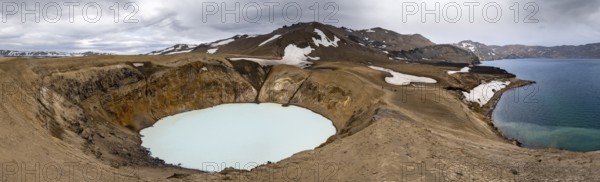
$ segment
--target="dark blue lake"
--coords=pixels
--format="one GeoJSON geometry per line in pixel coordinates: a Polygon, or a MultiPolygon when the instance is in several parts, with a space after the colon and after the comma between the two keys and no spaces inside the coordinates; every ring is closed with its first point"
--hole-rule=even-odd
{"type": "Polygon", "coordinates": [[[510,90],[504,93],[492,115],[493,122],[505,136],[522,142],[524,147],[533,148],[560,148],[575,151],[587,151],[600,150],[600,60],[570,59],[517,59],[513,60],[487,61],[481,65],[499,67],[517,75],[520,79],[537,81],[537,84],[510,90]]]}

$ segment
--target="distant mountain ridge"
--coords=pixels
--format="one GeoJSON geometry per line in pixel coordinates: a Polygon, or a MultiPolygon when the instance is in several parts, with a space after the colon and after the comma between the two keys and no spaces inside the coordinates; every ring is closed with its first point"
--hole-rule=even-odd
{"type": "Polygon", "coordinates": [[[79,53],[60,52],[50,51],[26,51],[6,50],[0,50],[0,56],[7,57],[33,57],[37,58],[58,57],[81,57],[86,56],[107,55],[111,55],[113,54],[105,53],[91,52],[91,51],[79,53]]]}
{"type": "Polygon", "coordinates": [[[193,44],[176,44],[176,45],[166,48],[162,50],[157,51],[153,51],[149,53],[145,54],[146,55],[166,55],[182,53],[190,52],[198,46],[199,45],[193,44]]]}
{"type": "Polygon", "coordinates": [[[539,46],[515,45],[498,46],[494,45],[486,45],[475,41],[465,40],[454,45],[456,46],[472,52],[482,60],[516,59],[523,58],[579,58],[600,59],[600,43],[587,44],[575,46],[571,45],[555,46],[551,47],[539,46]]]}

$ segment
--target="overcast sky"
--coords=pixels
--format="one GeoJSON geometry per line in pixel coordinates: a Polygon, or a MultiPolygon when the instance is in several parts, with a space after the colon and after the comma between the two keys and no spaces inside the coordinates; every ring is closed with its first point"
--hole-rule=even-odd
{"type": "Polygon", "coordinates": [[[436,10],[436,1],[422,1],[416,0],[308,1],[241,0],[219,1],[205,1],[187,0],[177,1],[151,0],[134,0],[80,1],[77,6],[69,1],[38,1],[40,6],[39,23],[35,21],[35,14],[26,14],[35,12],[36,1],[27,0],[23,1],[1,1],[0,49],[19,50],[90,51],[110,52],[124,54],[138,54],[160,49],[179,43],[198,44],[225,38],[238,34],[264,34],[282,26],[297,22],[316,21],[356,29],[365,29],[373,27],[381,27],[405,34],[419,33],[437,43],[454,43],[463,40],[472,40],[495,45],[519,44],[553,46],[558,45],[575,45],[600,42],[600,0],[575,0],[487,1],[475,0],[439,1],[438,13],[422,14],[426,10],[436,10]],[[228,13],[237,11],[241,15],[238,22],[233,15],[228,13]],[[118,17],[115,21],[115,9],[119,9],[118,17]],[[101,16],[95,16],[99,14],[96,9],[102,10],[101,16]],[[435,19],[436,14],[440,16],[438,23],[435,19]],[[298,9],[302,11],[301,15],[297,14],[298,9]]]}

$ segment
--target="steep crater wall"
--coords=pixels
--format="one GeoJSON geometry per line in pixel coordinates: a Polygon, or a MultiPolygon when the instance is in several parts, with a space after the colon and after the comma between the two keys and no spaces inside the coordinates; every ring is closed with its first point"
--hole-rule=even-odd
{"type": "Polygon", "coordinates": [[[188,111],[202,109],[226,103],[241,103],[264,102],[278,103],[286,105],[292,104],[308,108],[329,118],[337,129],[337,134],[329,139],[327,143],[333,142],[337,138],[351,135],[370,125],[372,116],[380,104],[378,99],[382,93],[373,88],[361,86],[366,82],[343,70],[326,71],[308,70],[282,65],[264,68],[250,62],[230,62],[224,60],[217,62],[196,62],[174,67],[167,67],[146,63],[140,68],[127,63],[89,68],[80,70],[51,73],[41,78],[43,84],[38,102],[39,110],[38,117],[50,125],[52,135],[72,145],[81,146],[83,151],[115,167],[127,165],[164,165],[161,161],[150,158],[146,150],[140,146],[141,142],[138,131],[152,125],[161,118],[188,111]]]}

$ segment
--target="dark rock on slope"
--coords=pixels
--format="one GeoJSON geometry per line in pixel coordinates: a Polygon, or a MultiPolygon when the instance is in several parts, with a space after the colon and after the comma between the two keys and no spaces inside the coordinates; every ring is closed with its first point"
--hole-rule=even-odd
{"type": "Polygon", "coordinates": [[[418,60],[418,62],[435,63],[459,63],[476,64],[480,63],[479,59],[476,55],[471,52],[461,49],[455,46],[449,45],[432,45],[434,46],[429,46],[415,49],[407,51],[392,52],[396,59],[411,60],[418,60]]]}
{"type": "Polygon", "coordinates": [[[372,29],[362,30],[353,30],[342,27],[342,28],[349,32],[349,37],[356,42],[361,43],[370,47],[378,48],[385,51],[398,51],[415,49],[416,48],[430,46],[435,44],[428,39],[419,34],[415,34],[411,35],[400,34],[396,32],[377,27],[372,29]]]}

